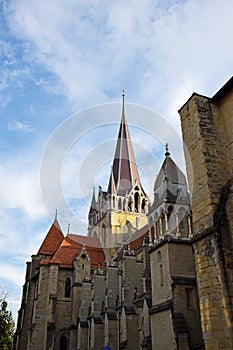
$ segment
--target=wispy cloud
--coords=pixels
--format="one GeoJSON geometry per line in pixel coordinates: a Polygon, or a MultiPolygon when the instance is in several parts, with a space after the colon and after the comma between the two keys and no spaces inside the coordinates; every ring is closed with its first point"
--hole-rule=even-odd
{"type": "Polygon", "coordinates": [[[34,132],[35,130],[28,122],[24,121],[15,121],[17,120],[9,122],[8,122],[7,126],[9,131],[13,131],[26,132],[24,133],[30,132],[34,132]]]}
{"type": "Polygon", "coordinates": [[[52,73],[56,75],[64,94],[73,101],[77,98],[84,103],[86,98],[92,98],[93,102],[106,100],[107,91],[114,91],[122,89],[123,85],[130,90],[135,99],[139,99],[148,105],[154,107],[159,105],[163,112],[170,112],[170,102],[175,94],[176,104],[181,104],[194,88],[207,88],[209,75],[221,77],[229,74],[233,58],[228,49],[228,41],[226,33],[231,33],[231,15],[233,8],[233,2],[226,0],[222,3],[208,0],[202,1],[193,1],[167,2],[165,9],[159,1],[120,1],[112,3],[106,1],[85,3],[73,1],[51,1],[46,7],[38,0],[31,2],[23,0],[10,2],[8,9],[10,13],[9,22],[16,35],[33,43],[25,59],[37,62],[46,67],[52,73]],[[215,41],[221,46],[216,53],[215,41]],[[163,101],[155,98],[163,93],[163,101]],[[216,26],[216,15],[221,24],[216,26]],[[44,17],[51,19],[44,23],[44,17]],[[208,40],[213,36],[215,40],[208,40]],[[221,65],[216,63],[221,61],[221,65]]]}

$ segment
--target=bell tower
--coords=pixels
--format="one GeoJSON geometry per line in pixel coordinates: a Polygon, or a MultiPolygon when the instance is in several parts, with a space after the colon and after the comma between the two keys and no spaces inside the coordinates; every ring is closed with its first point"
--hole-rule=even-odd
{"type": "Polygon", "coordinates": [[[100,240],[102,244],[110,253],[108,256],[114,255],[115,251],[122,243],[126,243],[134,232],[147,224],[147,218],[146,216],[148,204],[148,198],[142,186],[137,167],[132,144],[125,112],[125,95],[123,90],[122,99],[122,114],[115,152],[108,185],[107,191],[103,191],[100,185],[97,198],[94,190],[88,218],[89,222],[88,233],[91,237],[97,236],[100,240]]]}

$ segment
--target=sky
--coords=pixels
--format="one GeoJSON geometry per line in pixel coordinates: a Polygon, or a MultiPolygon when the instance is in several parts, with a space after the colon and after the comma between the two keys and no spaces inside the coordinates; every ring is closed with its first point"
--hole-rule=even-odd
{"type": "Polygon", "coordinates": [[[169,145],[172,157],[184,172],[185,166],[178,110],[194,92],[211,97],[232,76],[233,52],[232,43],[233,31],[232,21],[233,5],[232,0],[142,0],[92,0],[52,0],[45,2],[38,0],[0,0],[0,217],[0,287],[8,291],[9,306],[15,318],[21,302],[21,291],[24,281],[26,261],[30,260],[31,254],[36,254],[58,210],[58,221],[66,235],[69,223],[71,233],[86,234],[87,218],[93,187],[97,190],[100,184],[106,191],[122,109],[122,90],[125,89],[126,113],[136,158],[144,186],[151,199],[153,195],[153,183],[163,160],[166,141],[169,145]]]}

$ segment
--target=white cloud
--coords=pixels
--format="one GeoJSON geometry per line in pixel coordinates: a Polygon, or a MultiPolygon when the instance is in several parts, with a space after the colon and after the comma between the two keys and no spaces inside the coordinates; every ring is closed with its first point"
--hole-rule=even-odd
{"type": "Polygon", "coordinates": [[[39,176],[39,158],[35,155],[36,151],[34,148],[34,154],[29,154],[31,150],[24,152],[21,150],[17,156],[4,159],[3,157],[0,167],[0,178],[1,176],[0,189],[1,194],[0,201],[0,209],[4,210],[7,209],[18,209],[23,211],[27,215],[29,219],[36,219],[43,216],[44,212],[40,197],[39,176]],[[38,166],[34,166],[36,162],[38,166]]]}
{"type": "MultiPolygon", "coordinates": [[[[120,91],[124,87],[128,88],[133,99],[159,110],[172,120],[178,120],[177,110],[190,95],[193,89],[207,89],[210,82],[217,80],[220,85],[230,72],[233,53],[229,49],[229,39],[232,32],[231,15],[233,8],[233,3],[229,0],[221,2],[208,0],[202,1],[193,0],[161,3],[150,0],[141,2],[136,0],[112,2],[103,1],[97,2],[56,1],[52,0],[46,6],[39,0],[33,1],[19,0],[11,2],[8,6],[9,15],[8,19],[11,27],[19,37],[30,41],[32,45],[28,47],[26,59],[31,63],[36,61],[45,67],[59,79],[54,84],[54,91],[64,94],[75,104],[79,101],[83,106],[87,106],[91,99],[93,103],[105,101],[110,91],[120,91]],[[171,113],[171,106],[176,108],[171,113]],[[218,46],[216,51],[216,41],[218,46]]],[[[46,87],[44,79],[37,81],[46,87]]],[[[175,122],[176,128],[180,126],[175,122]]]]}
{"type": "Polygon", "coordinates": [[[22,286],[22,285],[24,281],[24,266],[18,266],[10,264],[11,263],[7,264],[1,261],[0,278],[3,279],[11,281],[20,286],[22,286]]]}
{"type": "Polygon", "coordinates": [[[19,121],[15,120],[15,121],[8,122],[7,127],[8,125],[8,130],[11,131],[30,132],[36,131],[35,130],[28,122],[24,121],[19,121]]]}

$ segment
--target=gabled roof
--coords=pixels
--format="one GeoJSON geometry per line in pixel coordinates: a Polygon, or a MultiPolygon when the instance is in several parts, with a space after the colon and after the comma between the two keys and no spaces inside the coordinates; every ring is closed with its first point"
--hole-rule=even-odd
{"type": "Polygon", "coordinates": [[[133,149],[125,114],[124,93],[122,94],[123,100],[122,114],[120,126],[114,158],[113,164],[108,187],[107,194],[114,194],[114,185],[118,195],[122,195],[123,196],[132,189],[135,184],[136,184],[142,188],[137,167],[133,149]]]}
{"type": "Polygon", "coordinates": [[[55,219],[42,244],[38,252],[38,254],[46,255],[50,255],[52,256],[56,251],[62,242],[64,238],[62,231],[58,222],[57,219],[55,219]]]}
{"type": "Polygon", "coordinates": [[[62,267],[69,268],[73,268],[73,262],[82,249],[84,244],[89,256],[92,268],[105,268],[105,257],[104,252],[97,238],[93,238],[79,235],[68,234],[63,240],[53,257],[50,259],[45,259],[41,261],[41,265],[53,264],[57,264],[62,267]]]}
{"type": "Polygon", "coordinates": [[[96,237],[90,237],[82,235],[72,234],[68,234],[67,237],[79,244],[88,246],[89,247],[98,248],[102,248],[99,239],[96,237]]]}

